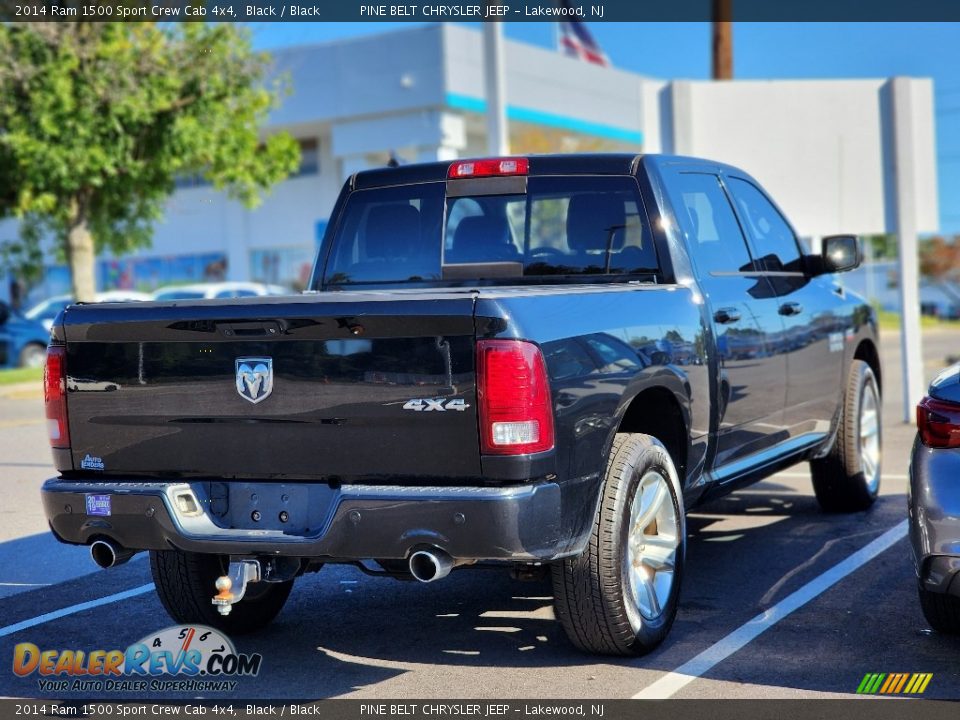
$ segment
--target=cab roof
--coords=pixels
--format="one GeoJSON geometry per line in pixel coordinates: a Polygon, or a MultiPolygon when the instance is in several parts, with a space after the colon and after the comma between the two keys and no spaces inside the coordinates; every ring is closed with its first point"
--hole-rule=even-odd
{"type": "MultiPolygon", "coordinates": [[[[521,155],[529,160],[528,176],[547,175],[627,175],[634,174],[641,156],[635,153],[592,153],[588,154],[521,155]]],[[[428,182],[445,181],[452,161],[423,163],[380,168],[358,172],[352,179],[352,189],[358,189],[428,182]]],[[[469,160],[465,158],[456,161],[469,160]]]]}

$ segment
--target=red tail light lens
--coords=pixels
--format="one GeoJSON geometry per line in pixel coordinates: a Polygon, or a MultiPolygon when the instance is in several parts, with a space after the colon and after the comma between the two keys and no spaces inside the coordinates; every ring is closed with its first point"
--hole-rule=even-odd
{"type": "Polygon", "coordinates": [[[528,342],[513,340],[480,340],[477,345],[477,368],[481,447],[483,454],[514,455],[543,452],[552,449],[554,445],[553,413],[549,385],[543,356],[538,346],[528,342]]]}
{"type": "Polygon", "coordinates": [[[951,448],[960,447],[960,405],[932,398],[927,396],[917,405],[917,424],[921,440],[924,445],[933,448],[951,448]]]}
{"type": "Polygon", "coordinates": [[[52,448],[70,448],[70,442],[66,401],[66,347],[53,345],[48,347],[44,376],[44,396],[49,439],[52,448]]]}
{"type": "Polygon", "coordinates": [[[451,164],[448,171],[448,179],[479,177],[528,175],[528,158],[497,158],[490,159],[458,161],[451,164]]]}

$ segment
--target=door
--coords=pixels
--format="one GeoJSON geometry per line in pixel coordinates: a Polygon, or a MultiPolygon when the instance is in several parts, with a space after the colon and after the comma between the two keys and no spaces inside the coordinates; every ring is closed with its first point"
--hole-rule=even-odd
{"type": "Polygon", "coordinates": [[[761,451],[785,439],[782,416],[785,399],[786,358],[776,352],[775,341],[782,328],[767,278],[756,272],[753,259],[729,201],[717,175],[700,172],[678,172],[670,183],[668,191],[699,278],[713,324],[718,353],[717,406],[719,414],[717,452],[714,467],[719,467],[761,451]]]}
{"type": "Polygon", "coordinates": [[[725,178],[739,217],[757,258],[768,279],[783,327],[783,332],[777,343],[786,356],[787,370],[787,395],[784,422],[792,438],[829,431],[831,421],[838,406],[838,390],[841,386],[845,338],[844,317],[842,311],[842,290],[829,275],[813,278],[804,273],[801,249],[794,232],[782,214],[755,184],[747,178],[730,175],[725,178]]]}

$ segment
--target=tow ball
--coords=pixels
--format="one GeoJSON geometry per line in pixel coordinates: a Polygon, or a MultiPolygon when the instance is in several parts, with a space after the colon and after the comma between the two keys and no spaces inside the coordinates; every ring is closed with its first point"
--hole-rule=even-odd
{"type": "Polygon", "coordinates": [[[220,614],[225,616],[230,614],[233,605],[244,598],[248,583],[261,581],[261,570],[259,560],[240,560],[231,562],[228,569],[228,574],[218,577],[215,583],[217,593],[212,599],[212,604],[216,606],[220,614]]]}

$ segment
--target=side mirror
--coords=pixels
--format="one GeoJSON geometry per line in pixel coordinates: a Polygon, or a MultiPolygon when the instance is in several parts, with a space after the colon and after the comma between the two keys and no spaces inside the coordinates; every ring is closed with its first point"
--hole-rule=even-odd
{"type": "Polygon", "coordinates": [[[858,238],[852,235],[825,236],[822,241],[821,268],[822,273],[833,273],[849,271],[858,267],[861,262],[861,253],[858,238]]]}

